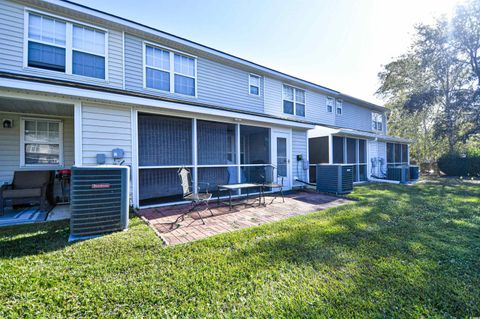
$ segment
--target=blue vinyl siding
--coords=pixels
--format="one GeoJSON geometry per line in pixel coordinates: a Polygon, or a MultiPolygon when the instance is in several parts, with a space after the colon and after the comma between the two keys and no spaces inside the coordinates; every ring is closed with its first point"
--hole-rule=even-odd
{"type": "Polygon", "coordinates": [[[340,127],[360,130],[367,131],[372,131],[372,123],[371,118],[372,110],[349,103],[350,102],[343,101],[343,110],[341,115],[335,115],[335,125],[340,127]]]}
{"type": "Polygon", "coordinates": [[[321,124],[334,125],[335,121],[333,114],[326,112],[326,96],[320,93],[305,89],[305,117],[291,115],[283,113],[283,93],[282,88],[284,83],[289,84],[273,78],[267,77],[265,79],[265,113],[277,116],[294,119],[300,119],[318,123],[321,124]]]}
{"type": "MultiPolygon", "coordinates": [[[[264,112],[263,101],[263,78],[261,79],[260,96],[253,96],[249,94],[249,72],[236,68],[199,56],[197,58],[197,97],[191,97],[180,94],[147,89],[144,88],[143,69],[143,40],[136,36],[129,34],[125,34],[125,88],[128,90],[138,91],[165,97],[170,97],[188,101],[194,101],[245,111],[264,112]]],[[[163,43],[154,42],[161,46],[163,43]]]]}

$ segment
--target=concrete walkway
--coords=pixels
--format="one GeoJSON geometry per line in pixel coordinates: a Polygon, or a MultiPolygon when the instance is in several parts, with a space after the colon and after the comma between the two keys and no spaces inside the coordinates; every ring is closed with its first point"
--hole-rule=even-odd
{"type": "Polygon", "coordinates": [[[190,205],[180,205],[167,207],[143,209],[139,213],[141,218],[148,223],[167,245],[175,245],[197,240],[214,235],[285,219],[294,216],[301,215],[353,202],[342,198],[311,192],[295,192],[285,196],[285,204],[280,196],[270,204],[273,197],[266,197],[267,206],[259,206],[257,201],[253,206],[238,205],[231,211],[225,206],[217,207],[216,201],[212,200],[210,206],[214,216],[207,211],[201,212],[206,225],[201,222],[196,212],[175,224],[175,222],[182,212],[188,211],[190,205]]]}

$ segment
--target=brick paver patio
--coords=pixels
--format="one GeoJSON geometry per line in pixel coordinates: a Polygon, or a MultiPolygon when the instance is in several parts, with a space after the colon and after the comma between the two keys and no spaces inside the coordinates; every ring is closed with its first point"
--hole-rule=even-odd
{"type": "MultiPolygon", "coordinates": [[[[345,199],[318,193],[301,191],[292,193],[285,196],[285,204],[280,196],[270,204],[273,197],[266,197],[267,206],[259,206],[258,201],[252,206],[239,205],[230,210],[225,206],[217,206],[215,200],[210,201],[210,206],[214,216],[207,211],[201,212],[206,225],[203,225],[196,212],[177,223],[174,222],[182,212],[188,211],[190,205],[181,205],[165,207],[144,209],[139,212],[141,218],[149,224],[168,246],[185,243],[218,234],[280,220],[293,216],[302,215],[352,202],[345,199]]],[[[199,210],[203,210],[203,206],[199,210]]]]}

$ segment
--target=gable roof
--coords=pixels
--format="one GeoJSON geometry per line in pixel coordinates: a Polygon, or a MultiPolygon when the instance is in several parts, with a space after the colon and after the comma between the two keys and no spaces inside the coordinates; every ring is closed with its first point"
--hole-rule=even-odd
{"type": "Polygon", "coordinates": [[[40,2],[64,7],[76,11],[95,16],[101,19],[116,23],[124,27],[130,28],[164,38],[168,40],[174,41],[197,50],[246,66],[262,72],[266,74],[271,75],[300,84],[311,89],[318,90],[333,97],[340,98],[355,104],[368,108],[383,112],[388,112],[388,108],[359,99],[321,85],[287,74],[225,52],[184,38],[129,19],[124,18],[119,16],[68,0],[43,0],[40,2]]]}

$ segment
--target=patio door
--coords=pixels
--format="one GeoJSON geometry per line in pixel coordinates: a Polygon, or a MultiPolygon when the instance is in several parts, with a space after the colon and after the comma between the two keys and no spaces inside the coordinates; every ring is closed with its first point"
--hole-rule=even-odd
{"type": "Polygon", "coordinates": [[[291,153],[291,143],[290,132],[286,131],[278,131],[272,128],[272,163],[277,169],[278,174],[279,178],[283,176],[284,189],[291,189],[291,167],[290,163],[291,153]]]}

